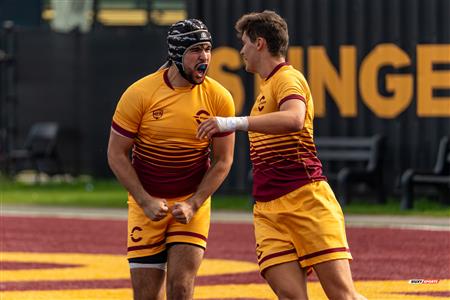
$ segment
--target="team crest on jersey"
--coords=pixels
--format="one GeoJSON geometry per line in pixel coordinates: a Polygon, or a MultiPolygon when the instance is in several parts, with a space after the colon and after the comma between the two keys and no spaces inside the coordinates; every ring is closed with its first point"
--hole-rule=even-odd
{"type": "Polygon", "coordinates": [[[132,241],[134,242],[138,242],[142,240],[142,237],[136,236],[138,235],[134,233],[137,231],[139,232],[142,231],[142,228],[138,226],[135,226],[132,230],[130,236],[132,241]]]}
{"type": "Polygon", "coordinates": [[[204,110],[200,110],[193,116],[195,120],[198,124],[199,124],[204,121],[208,119],[210,115],[210,113],[204,110]]]}
{"type": "Polygon", "coordinates": [[[263,96],[259,99],[259,103],[257,109],[258,107],[258,111],[262,111],[263,110],[265,105],[267,101],[265,100],[265,96],[263,96]]]}
{"type": "Polygon", "coordinates": [[[152,113],[154,119],[159,119],[161,118],[163,114],[163,110],[161,109],[156,109],[158,110],[154,110],[152,113]]]}

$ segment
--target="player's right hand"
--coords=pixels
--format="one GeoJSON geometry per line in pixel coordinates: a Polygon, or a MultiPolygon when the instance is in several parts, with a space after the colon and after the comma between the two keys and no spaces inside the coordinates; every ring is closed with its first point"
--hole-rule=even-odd
{"type": "Polygon", "coordinates": [[[146,216],[150,218],[153,221],[157,221],[161,220],[167,216],[169,209],[168,204],[166,199],[160,198],[153,197],[146,199],[143,203],[142,208],[146,216]]]}
{"type": "Polygon", "coordinates": [[[202,122],[198,127],[196,137],[199,139],[204,139],[208,138],[208,139],[212,138],[213,135],[221,131],[220,130],[216,117],[212,117],[202,122]]]}

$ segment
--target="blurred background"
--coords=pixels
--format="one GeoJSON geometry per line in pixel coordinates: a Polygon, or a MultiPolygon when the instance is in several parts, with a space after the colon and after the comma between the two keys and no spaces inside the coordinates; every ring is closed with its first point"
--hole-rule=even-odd
{"type": "MultiPolygon", "coordinates": [[[[239,55],[240,45],[234,30],[234,24],[243,13],[273,9],[287,20],[290,36],[289,63],[304,73],[310,85],[315,103],[315,135],[318,141],[319,152],[333,186],[343,198],[348,196],[342,184],[350,186],[353,192],[380,203],[387,197],[404,198],[407,182],[417,180],[405,173],[421,172],[438,177],[426,179],[422,192],[429,196],[449,201],[450,179],[450,155],[445,137],[450,135],[450,0],[156,0],[0,0],[0,162],[2,175],[11,179],[26,168],[51,176],[64,174],[73,177],[87,175],[96,178],[112,179],[113,175],[107,166],[106,152],[112,115],[120,95],[134,81],[156,70],[166,60],[167,46],[165,41],[168,25],[185,18],[198,18],[204,21],[213,35],[213,59],[208,75],[219,81],[233,94],[238,115],[248,115],[260,80],[245,72],[239,55]],[[41,150],[39,159],[32,159],[32,138],[40,134],[47,139],[41,150]]],[[[243,194],[248,192],[251,181],[247,134],[238,133],[234,165],[220,192],[224,194],[243,194]]]]}

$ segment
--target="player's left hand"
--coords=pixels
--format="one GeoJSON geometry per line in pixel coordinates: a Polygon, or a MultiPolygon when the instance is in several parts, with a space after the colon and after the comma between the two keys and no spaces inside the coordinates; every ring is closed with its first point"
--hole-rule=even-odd
{"type": "Polygon", "coordinates": [[[171,212],[176,221],[183,224],[188,224],[191,220],[195,213],[195,212],[191,204],[187,202],[175,202],[171,209],[171,212]]]}
{"type": "Polygon", "coordinates": [[[211,117],[200,124],[197,130],[197,138],[202,139],[206,138],[210,139],[215,134],[220,132],[219,126],[216,118],[215,117],[211,117]]]}

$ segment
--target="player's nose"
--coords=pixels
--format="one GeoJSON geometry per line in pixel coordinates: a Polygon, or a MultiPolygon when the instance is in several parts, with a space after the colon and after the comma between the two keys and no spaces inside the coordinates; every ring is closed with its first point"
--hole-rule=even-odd
{"type": "Polygon", "coordinates": [[[201,50],[203,51],[200,51],[199,55],[201,60],[204,61],[208,60],[207,59],[207,51],[205,50],[201,50]]]}

